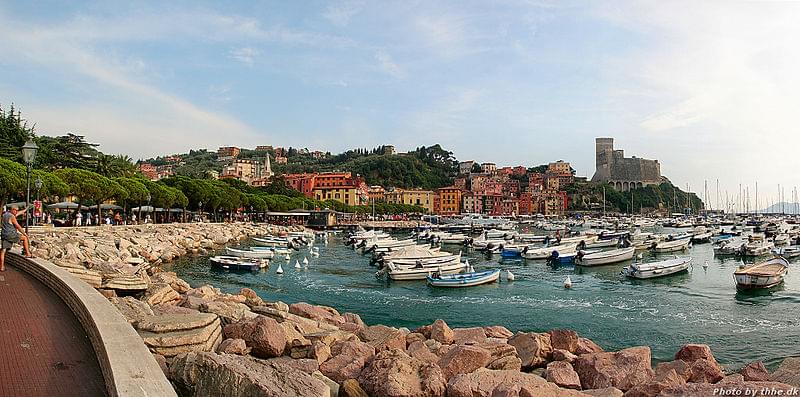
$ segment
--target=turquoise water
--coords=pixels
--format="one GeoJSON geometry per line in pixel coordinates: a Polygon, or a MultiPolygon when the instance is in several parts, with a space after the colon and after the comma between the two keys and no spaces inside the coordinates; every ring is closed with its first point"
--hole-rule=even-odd
{"type": "MultiPolygon", "coordinates": [[[[427,286],[424,281],[387,282],[374,278],[375,268],[369,265],[369,256],[363,256],[342,244],[340,236],[331,237],[327,246],[317,241],[321,256],[313,259],[306,248],[294,254],[289,265],[284,259],[274,259],[269,270],[254,273],[211,270],[206,257],[188,257],[169,266],[193,286],[211,284],[227,292],[236,292],[243,287],[253,288],[265,299],[292,303],[302,301],[334,307],[341,312],[349,311],[359,314],[369,325],[378,323],[412,329],[441,318],[453,327],[503,325],[514,331],[544,331],[556,328],[571,328],[611,351],[638,345],[650,345],[655,361],[669,361],[681,345],[687,343],[709,343],[719,362],[736,369],[751,361],[761,360],[773,368],[784,357],[800,355],[800,275],[791,268],[784,284],[767,293],[753,294],[737,293],[732,274],[740,262],[736,259],[715,259],[710,244],[695,245],[688,253],[695,259],[691,272],[654,280],[627,280],[618,275],[623,264],[589,268],[564,267],[554,268],[541,261],[514,259],[488,258],[479,252],[463,251],[477,270],[499,268],[512,270],[517,281],[460,289],[437,289],[427,286]],[[294,262],[306,257],[311,261],[307,269],[295,270],[294,262]],[[572,289],[563,289],[563,280],[569,275],[574,283],[572,289]],[[275,273],[279,262],[286,273],[279,275],[275,273]],[[707,259],[709,266],[704,270],[702,265],[707,259]]],[[[660,257],[646,253],[645,261],[660,257]]],[[[459,246],[444,247],[457,253],[459,246]]]]}

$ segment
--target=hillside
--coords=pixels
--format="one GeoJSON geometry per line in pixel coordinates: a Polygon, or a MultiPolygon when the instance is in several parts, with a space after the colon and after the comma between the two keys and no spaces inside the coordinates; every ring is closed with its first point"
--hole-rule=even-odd
{"type": "Polygon", "coordinates": [[[672,184],[666,177],[660,185],[653,185],[624,192],[615,191],[609,184],[590,182],[577,182],[566,189],[569,196],[569,211],[601,210],[603,203],[603,193],[605,189],[605,196],[606,210],[610,212],[639,213],[643,208],[645,212],[649,210],[661,209],[670,212],[682,212],[686,208],[691,208],[695,213],[704,206],[702,200],[694,193],[688,194],[672,184]]]}

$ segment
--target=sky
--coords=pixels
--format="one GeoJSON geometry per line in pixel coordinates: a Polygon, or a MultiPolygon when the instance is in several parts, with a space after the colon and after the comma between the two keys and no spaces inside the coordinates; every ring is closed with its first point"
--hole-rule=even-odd
{"type": "Polygon", "coordinates": [[[613,137],[627,155],[660,160],[663,174],[682,188],[688,186],[703,198],[706,181],[712,208],[734,202],[740,185],[749,186],[752,208],[758,181],[760,208],[778,199],[778,184],[783,185],[787,202],[800,182],[798,169],[800,81],[800,2],[672,1],[561,1],[527,0],[491,1],[178,1],[160,2],[0,1],[0,105],[15,104],[43,135],[60,135],[69,131],[84,135],[106,152],[127,154],[136,159],[226,145],[245,147],[264,145],[303,147],[337,153],[352,148],[393,144],[401,151],[439,143],[461,160],[532,166],[560,159],[571,162],[580,176],[594,174],[594,137],[613,137]]]}

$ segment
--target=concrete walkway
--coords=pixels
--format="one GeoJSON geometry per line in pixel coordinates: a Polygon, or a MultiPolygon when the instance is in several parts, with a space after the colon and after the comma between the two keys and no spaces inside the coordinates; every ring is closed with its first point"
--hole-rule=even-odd
{"type": "Polygon", "coordinates": [[[0,396],[106,396],[106,388],[99,364],[89,340],[77,319],[63,301],[53,292],[31,276],[7,265],[5,272],[0,272],[0,396]]]}

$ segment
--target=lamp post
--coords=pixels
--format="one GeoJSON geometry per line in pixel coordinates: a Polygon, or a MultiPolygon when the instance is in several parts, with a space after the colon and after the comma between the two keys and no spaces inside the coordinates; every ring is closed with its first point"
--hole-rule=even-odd
{"type": "MultiPolygon", "coordinates": [[[[150,205],[152,198],[151,194],[148,194],[146,198],[147,199],[148,209],[148,214],[152,208],[151,209],[150,205]]],[[[153,216],[153,220],[155,221],[155,213],[153,216]]]]}
{"type": "MultiPolygon", "coordinates": [[[[43,185],[43,182],[41,178],[39,177],[38,176],[34,182],[34,184],[36,191],[37,195],[36,196],[36,201],[39,201],[40,199],[40,191],[43,185]]],[[[33,219],[36,221],[36,218],[33,219]]]]}
{"type": "Polygon", "coordinates": [[[23,159],[26,164],[27,168],[26,199],[26,217],[25,232],[27,236],[30,222],[30,217],[27,212],[29,208],[30,202],[30,186],[31,182],[30,178],[32,169],[33,162],[37,153],[38,147],[32,139],[30,139],[22,146],[23,159]]]}
{"type": "Polygon", "coordinates": [[[202,219],[203,214],[203,203],[201,200],[198,204],[199,218],[199,222],[201,222],[202,224],[203,218],[202,219]]]}

